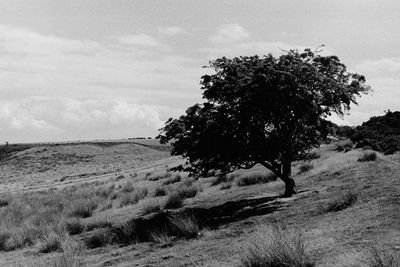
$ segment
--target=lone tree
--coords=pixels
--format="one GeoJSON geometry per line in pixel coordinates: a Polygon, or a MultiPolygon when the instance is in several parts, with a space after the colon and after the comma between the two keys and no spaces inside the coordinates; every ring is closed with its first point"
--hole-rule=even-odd
{"type": "Polygon", "coordinates": [[[290,196],[295,193],[295,184],[291,174],[291,165],[293,161],[303,158],[311,148],[319,146],[329,133],[330,123],[326,120],[328,116],[335,113],[341,116],[349,112],[351,103],[357,104],[355,97],[369,92],[370,88],[366,85],[364,76],[348,72],[337,56],[321,56],[317,50],[305,49],[304,51],[290,50],[278,58],[270,54],[265,56],[236,57],[232,59],[222,58],[211,61],[207,67],[214,70],[215,74],[201,76],[201,83],[205,102],[188,108],[186,114],[176,119],[170,118],[160,132],[159,138],[162,143],[172,142],[172,154],[181,155],[187,159],[187,164],[179,168],[198,176],[205,175],[211,170],[216,170],[222,175],[241,168],[248,169],[257,164],[261,164],[274,173],[285,183],[285,196],[290,196]]]}

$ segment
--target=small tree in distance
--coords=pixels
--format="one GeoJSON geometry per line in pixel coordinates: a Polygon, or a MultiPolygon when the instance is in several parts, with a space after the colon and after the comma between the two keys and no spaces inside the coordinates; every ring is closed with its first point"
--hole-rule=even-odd
{"type": "Polygon", "coordinates": [[[349,112],[351,103],[357,104],[355,97],[371,91],[363,75],[348,72],[337,56],[321,56],[317,50],[305,49],[304,51],[291,50],[276,58],[271,54],[264,56],[236,57],[232,59],[222,58],[211,61],[207,67],[214,69],[215,74],[202,76],[201,83],[205,102],[188,108],[186,114],[176,119],[170,118],[160,132],[159,138],[162,143],[172,142],[172,154],[181,155],[187,159],[187,164],[179,168],[198,176],[204,175],[211,170],[216,170],[222,175],[241,168],[248,169],[257,164],[261,164],[274,173],[285,183],[285,196],[291,196],[295,191],[295,183],[291,174],[291,163],[305,156],[310,149],[319,146],[329,133],[330,123],[326,120],[333,112],[341,116],[349,112]]]}

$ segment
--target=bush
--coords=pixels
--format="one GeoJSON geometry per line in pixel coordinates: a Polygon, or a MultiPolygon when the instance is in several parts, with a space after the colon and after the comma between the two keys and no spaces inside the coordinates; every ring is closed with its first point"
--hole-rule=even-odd
{"type": "Polygon", "coordinates": [[[273,181],[274,181],[278,178],[277,177],[276,175],[271,173],[267,174],[255,173],[250,173],[252,174],[247,174],[244,176],[239,177],[236,183],[237,183],[238,186],[246,186],[255,184],[266,183],[273,181]]]}
{"type": "Polygon", "coordinates": [[[290,266],[297,267],[311,267],[315,265],[307,251],[305,242],[303,238],[302,234],[292,229],[285,229],[278,227],[263,227],[247,237],[247,244],[241,250],[240,258],[243,267],[286,267],[290,266]]]}
{"type": "Polygon", "coordinates": [[[344,195],[339,197],[334,201],[328,204],[326,208],[322,208],[322,210],[320,211],[327,212],[335,212],[343,210],[355,204],[358,198],[358,195],[352,191],[349,191],[344,194],[344,195]]]}
{"type": "Polygon", "coordinates": [[[360,162],[373,161],[377,160],[378,156],[376,152],[372,151],[364,151],[362,155],[359,157],[358,161],[360,162]]]}
{"type": "Polygon", "coordinates": [[[167,185],[175,183],[182,181],[180,180],[182,179],[180,174],[177,174],[167,180],[162,184],[167,185]]]}

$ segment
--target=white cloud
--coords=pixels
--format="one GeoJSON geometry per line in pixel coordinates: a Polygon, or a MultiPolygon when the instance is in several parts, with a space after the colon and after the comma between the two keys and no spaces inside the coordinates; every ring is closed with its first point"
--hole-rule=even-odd
{"type": "MultiPolygon", "coordinates": [[[[141,47],[141,45],[126,46],[116,42],[115,38],[109,43],[75,40],[40,34],[26,29],[0,25],[0,111],[1,131],[4,138],[17,141],[30,139],[43,140],[72,138],[91,138],[96,134],[105,137],[122,137],[126,134],[156,135],[161,122],[191,103],[199,101],[200,95],[198,82],[204,70],[200,67],[206,62],[193,58],[183,57],[163,49],[162,45],[141,47]]],[[[140,44],[137,38],[133,43],[140,44]]]]}
{"type": "Polygon", "coordinates": [[[172,26],[168,27],[159,27],[158,31],[161,35],[162,34],[170,36],[173,36],[181,34],[186,33],[186,30],[184,28],[176,26],[172,26]]]}
{"type": "Polygon", "coordinates": [[[250,38],[250,33],[246,31],[243,27],[236,23],[234,24],[228,24],[220,26],[214,34],[209,37],[209,40],[214,43],[219,44],[229,43],[242,41],[250,38]]]}
{"type": "Polygon", "coordinates": [[[1,136],[8,141],[38,141],[87,139],[100,138],[116,138],[145,135],[155,135],[157,131],[163,124],[155,107],[135,103],[126,101],[90,100],[81,101],[70,98],[63,98],[32,97],[21,100],[7,101],[1,101],[0,118],[0,122],[2,126],[0,130],[1,136]]]}
{"type": "Polygon", "coordinates": [[[127,35],[118,37],[119,42],[126,45],[149,46],[153,47],[156,46],[160,45],[156,39],[148,35],[144,34],[140,34],[136,35],[127,35]]]}

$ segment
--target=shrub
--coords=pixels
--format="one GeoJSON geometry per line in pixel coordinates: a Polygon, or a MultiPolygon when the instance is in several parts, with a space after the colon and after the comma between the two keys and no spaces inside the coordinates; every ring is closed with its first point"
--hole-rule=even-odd
{"type": "Polygon", "coordinates": [[[328,204],[327,207],[322,210],[322,211],[329,212],[335,212],[343,210],[353,205],[354,205],[358,198],[358,195],[352,191],[349,191],[344,194],[344,195],[339,197],[334,201],[328,204]]]}
{"type": "Polygon", "coordinates": [[[292,229],[284,229],[280,227],[263,227],[247,237],[247,243],[241,250],[241,262],[243,267],[284,267],[288,266],[299,267],[310,267],[315,266],[306,248],[306,245],[302,235],[298,232],[292,229]]]}
{"type": "Polygon", "coordinates": [[[359,157],[358,161],[360,162],[373,161],[377,160],[378,156],[376,152],[372,151],[364,151],[362,155],[359,157]]]}
{"type": "Polygon", "coordinates": [[[181,181],[181,175],[179,174],[177,174],[167,180],[162,184],[167,185],[179,182],[181,181]]]}
{"type": "Polygon", "coordinates": [[[244,176],[239,177],[239,178],[236,183],[237,183],[238,186],[246,186],[255,184],[266,183],[273,181],[274,181],[278,178],[277,177],[276,175],[271,173],[267,174],[256,173],[252,173],[244,176]]]}
{"type": "Polygon", "coordinates": [[[167,198],[164,204],[164,208],[167,209],[175,209],[179,208],[183,206],[183,202],[184,198],[183,196],[176,192],[175,192],[171,194],[167,197],[167,198]]]}
{"type": "Polygon", "coordinates": [[[370,248],[369,254],[367,258],[369,264],[368,265],[372,267],[400,267],[400,257],[399,255],[395,256],[396,255],[385,254],[381,252],[377,249],[377,248],[374,247],[370,248]]]}

